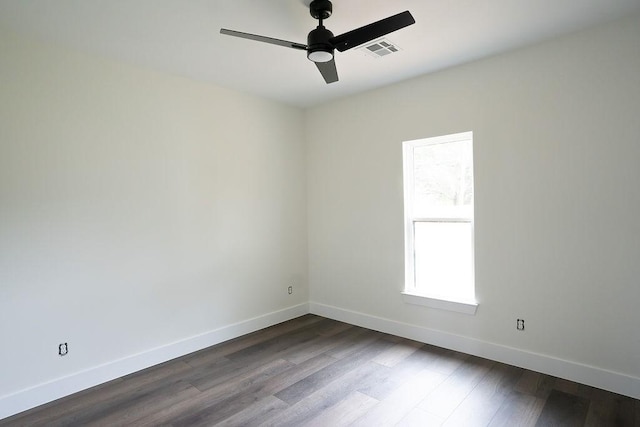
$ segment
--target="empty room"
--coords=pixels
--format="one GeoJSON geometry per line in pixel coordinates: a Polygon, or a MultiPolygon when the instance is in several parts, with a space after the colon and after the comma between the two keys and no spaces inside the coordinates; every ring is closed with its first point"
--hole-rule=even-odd
{"type": "Polygon", "coordinates": [[[287,426],[640,426],[640,122],[640,0],[486,1],[222,0],[0,0],[0,426],[172,425],[287,426]]]}

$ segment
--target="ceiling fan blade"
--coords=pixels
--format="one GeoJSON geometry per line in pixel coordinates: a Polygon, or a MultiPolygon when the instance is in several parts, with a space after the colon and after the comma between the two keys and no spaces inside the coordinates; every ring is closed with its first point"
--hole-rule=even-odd
{"type": "Polygon", "coordinates": [[[226,29],[222,28],[220,31],[221,34],[243,38],[262,42],[277,45],[291,48],[301,50],[307,50],[307,46],[299,43],[283,40],[247,33],[226,29]]]}
{"type": "Polygon", "coordinates": [[[330,61],[326,62],[315,62],[316,65],[328,85],[329,84],[338,81],[338,76],[334,58],[330,61]]]}
{"type": "Polygon", "coordinates": [[[334,37],[328,41],[339,51],[344,51],[385,35],[415,23],[415,20],[409,11],[406,11],[387,18],[334,37]]]}

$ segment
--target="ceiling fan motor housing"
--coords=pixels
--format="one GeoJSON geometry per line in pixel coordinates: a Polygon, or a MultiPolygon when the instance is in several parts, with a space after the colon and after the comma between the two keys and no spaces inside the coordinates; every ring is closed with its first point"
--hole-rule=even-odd
{"type": "Polygon", "coordinates": [[[307,39],[308,51],[307,55],[310,60],[314,62],[327,62],[333,59],[334,50],[333,46],[328,41],[333,37],[333,33],[323,26],[319,26],[309,33],[307,39]]]}

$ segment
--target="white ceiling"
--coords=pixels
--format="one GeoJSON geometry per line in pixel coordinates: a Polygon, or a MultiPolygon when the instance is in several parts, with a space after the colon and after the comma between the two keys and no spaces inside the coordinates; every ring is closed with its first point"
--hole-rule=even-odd
{"type": "Polygon", "coordinates": [[[403,49],[397,54],[375,59],[356,49],[335,53],[340,82],[327,85],[303,51],[220,35],[219,30],[223,27],[307,44],[305,35],[318,24],[308,13],[308,0],[0,0],[0,25],[25,36],[44,40],[86,52],[243,91],[298,106],[309,106],[541,41],[632,13],[640,12],[640,0],[333,0],[333,14],[324,24],[336,35],[406,10],[414,14],[416,24],[391,34],[387,38],[403,49]]]}

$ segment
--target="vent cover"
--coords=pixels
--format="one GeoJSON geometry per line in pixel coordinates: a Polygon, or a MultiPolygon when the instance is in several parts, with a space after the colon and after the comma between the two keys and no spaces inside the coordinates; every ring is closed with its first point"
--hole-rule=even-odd
{"type": "Polygon", "coordinates": [[[377,40],[373,42],[368,43],[358,49],[364,52],[368,55],[376,58],[386,56],[395,53],[399,52],[401,49],[395,44],[386,38],[382,38],[377,40]]]}

